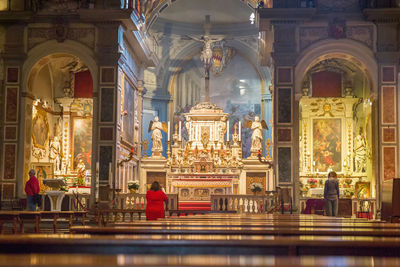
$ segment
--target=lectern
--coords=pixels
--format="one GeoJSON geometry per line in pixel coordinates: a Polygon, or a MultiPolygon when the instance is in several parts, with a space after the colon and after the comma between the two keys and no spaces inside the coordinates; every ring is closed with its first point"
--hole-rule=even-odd
{"type": "Polygon", "coordinates": [[[51,205],[51,211],[61,211],[61,204],[64,197],[65,193],[64,191],[60,191],[61,186],[65,186],[67,185],[63,180],[59,179],[43,179],[43,184],[51,188],[52,189],[44,192],[49,196],[49,197],[51,205]]]}

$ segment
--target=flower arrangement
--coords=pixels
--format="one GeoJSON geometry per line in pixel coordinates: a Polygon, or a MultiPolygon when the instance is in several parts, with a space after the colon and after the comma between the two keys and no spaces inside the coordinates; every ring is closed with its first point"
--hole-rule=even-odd
{"type": "Polygon", "coordinates": [[[132,191],[135,191],[139,189],[139,183],[136,181],[129,181],[128,184],[128,189],[132,191]]]}
{"type": "Polygon", "coordinates": [[[310,186],[312,188],[316,188],[317,186],[318,180],[314,178],[311,178],[307,180],[307,182],[310,186]]]}
{"type": "Polygon", "coordinates": [[[343,186],[345,188],[350,188],[352,183],[352,179],[349,178],[345,178],[347,179],[344,179],[343,186]]]}
{"type": "Polygon", "coordinates": [[[251,183],[249,187],[252,192],[254,193],[261,192],[263,187],[262,184],[258,183],[251,183]]]}

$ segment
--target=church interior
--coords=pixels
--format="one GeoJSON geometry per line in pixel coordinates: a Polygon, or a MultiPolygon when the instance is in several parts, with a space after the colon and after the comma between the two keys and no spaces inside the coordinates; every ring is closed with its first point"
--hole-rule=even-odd
{"type": "Polygon", "coordinates": [[[47,0],[0,0],[0,266],[351,266],[400,266],[400,260],[400,147],[399,110],[400,0],[47,0]],[[161,210],[157,220],[152,220],[156,201],[161,210]],[[163,195],[162,200],[154,200],[153,195],[163,195]]]}

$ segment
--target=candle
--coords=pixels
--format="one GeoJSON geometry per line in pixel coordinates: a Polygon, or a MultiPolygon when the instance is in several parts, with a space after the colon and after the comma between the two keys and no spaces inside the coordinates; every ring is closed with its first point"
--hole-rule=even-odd
{"type": "Polygon", "coordinates": [[[239,143],[241,140],[241,121],[239,121],[239,143]]]}
{"type": "Polygon", "coordinates": [[[227,142],[229,142],[229,119],[227,122],[227,142]]]}
{"type": "Polygon", "coordinates": [[[179,141],[183,140],[182,139],[182,134],[181,129],[182,131],[181,126],[182,128],[182,123],[183,122],[179,121],[179,141]]]}
{"type": "Polygon", "coordinates": [[[168,121],[168,129],[167,136],[167,140],[170,141],[170,121],[168,121]]]}
{"type": "Polygon", "coordinates": [[[112,189],[112,174],[111,165],[111,161],[109,164],[109,184],[112,189]]]}

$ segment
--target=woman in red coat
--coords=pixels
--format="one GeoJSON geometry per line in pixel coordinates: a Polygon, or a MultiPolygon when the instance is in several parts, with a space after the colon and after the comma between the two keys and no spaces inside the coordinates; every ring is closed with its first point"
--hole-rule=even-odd
{"type": "Polygon", "coordinates": [[[168,198],[164,192],[160,189],[160,184],[156,181],[152,183],[151,188],[148,192],[147,190],[146,198],[147,202],[146,209],[146,219],[149,220],[155,220],[159,218],[163,218],[165,217],[164,208],[164,202],[168,200],[168,198]]]}

